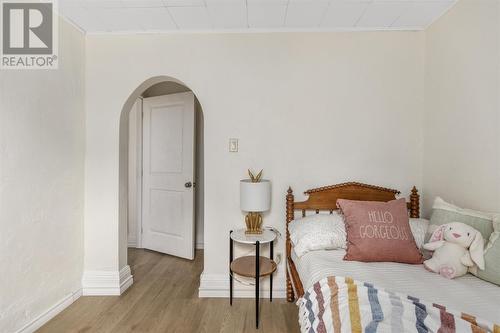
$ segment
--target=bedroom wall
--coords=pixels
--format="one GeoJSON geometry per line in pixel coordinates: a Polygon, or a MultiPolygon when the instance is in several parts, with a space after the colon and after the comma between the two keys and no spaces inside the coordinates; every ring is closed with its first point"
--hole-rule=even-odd
{"type": "Polygon", "coordinates": [[[500,212],[500,3],[496,0],[461,0],[445,15],[426,30],[425,118],[424,129],[424,210],[428,217],[435,196],[440,196],[444,199],[469,208],[500,212]]]}
{"type": "Polygon", "coordinates": [[[0,70],[0,268],[0,332],[15,332],[24,327],[26,332],[32,331],[54,313],[48,312],[68,304],[79,295],[83,265],[83,202],[85,137],[84,90],[85,37],[80,31],[60,19],[59,26],[59,70],[0,70]]]}
{"type": "MultiPolygon", "coordinates": [[[[117,249],[118,215],[119,125],[120,113],[128,97],[144,80],[160,75],[168,75],[181,81],[196,94],[204,111],[205,149],[205,270],[202,279],[202,291],[226,292],[229,229],[243,227],[243,215],[239,208],[239,180],[246,177],[247,168],[264,169],[264,176],[272,181],[272,210],[264,216],[265,225],[275,226],[284,233],[284,196],[290,184],[300,199],[303,190],[322,185],[354,180],[398,188],[406,196],[413,185],[421,186],[422,181],[421,166],[422,154],[421,111],[423,104],[424,56],[424,34],[420,32],[364,32],[358,33],[179,34],[163,35],[88,35],[87,42],[86,92],[87,130],[85,241],[85,270],[119,270],[124,264],[117,249]],[[228,153],[228,138],[239,138],[240,149],[238,153],[228,153]]],[[[277,290],[284,288],[284,263],[279,268],[277,290]]],[[[276,248],[276,253],[284,253],[284,243],[281,239],[276,248]]]]}

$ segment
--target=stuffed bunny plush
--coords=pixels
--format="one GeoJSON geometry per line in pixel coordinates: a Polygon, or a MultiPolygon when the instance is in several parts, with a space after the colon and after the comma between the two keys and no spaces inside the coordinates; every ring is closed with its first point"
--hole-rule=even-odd
{"type": "Polygon", "coordinates": [[[484,269],[484,241],[481,233],[472,227],[463,223],[453,222],[439,227],[432,235],[429,243],[424,244],[424,248],[434,252],[432,258],[424,262],[424,266],[428,270],[439,274],[450,279],[464,275],[468,272],[469,267],[476,265],[481,269],[484,269]]]}

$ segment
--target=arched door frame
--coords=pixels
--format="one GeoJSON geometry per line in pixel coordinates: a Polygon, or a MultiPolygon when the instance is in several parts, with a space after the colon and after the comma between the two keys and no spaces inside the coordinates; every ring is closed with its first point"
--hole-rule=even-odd
{"type": "MultiPolygon", "coordinates": [[[[199,104],[203,105],[195,91],[190,88],[190,86],[179,80],[169,76],[155,76],[143,81],[129,96],[123,106],[120,114],[119,137],[119,212],[118,216],[119,220],[118,241],[119,267],[126,267],[128,260],[127,255],[128,241],[127,243],[128,219],[128,155],[129,123],[129,115],[132,108],[137,99],[149,88],[159,83],[166,82],[174,82],[182,85],[190,89],[198,100],[199,104]]],[[[203,114],[203,106],[200,110],[203,114]]]]}

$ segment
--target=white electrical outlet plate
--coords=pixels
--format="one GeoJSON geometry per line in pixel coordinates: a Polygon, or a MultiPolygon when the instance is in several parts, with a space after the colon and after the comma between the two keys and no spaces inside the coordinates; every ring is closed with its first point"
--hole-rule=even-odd
{"type": "Polygon", "coordinates": [[[229,141],[229,152],[238,152],[238,139],[234,138],[230,138],[229,141]]]}

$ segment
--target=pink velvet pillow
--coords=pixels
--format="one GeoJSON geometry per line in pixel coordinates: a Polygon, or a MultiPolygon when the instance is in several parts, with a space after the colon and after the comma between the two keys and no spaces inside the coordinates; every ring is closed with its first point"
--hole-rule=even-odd
{"type": "Polygon", "coordinates": [[[347,233],[347,253],[343,260],[370,262],[396,262],[414,264],[418,264],[422,263],[422,255],[418,249],[410,228],[406,203],[405,199],[394,200],[386,202],[360,201],[337,199],[337,205],[344,215],[347,233]]]}

